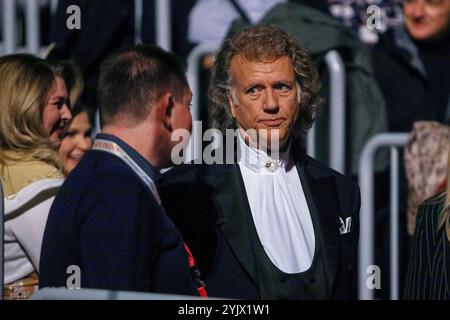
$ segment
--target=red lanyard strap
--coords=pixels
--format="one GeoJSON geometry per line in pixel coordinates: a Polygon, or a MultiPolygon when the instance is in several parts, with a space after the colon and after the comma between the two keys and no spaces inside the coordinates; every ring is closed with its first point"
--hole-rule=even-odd
{"type": "Polygon", "coordinates": [[[198,291],[200,296],[204,297],[208,297],[205,284],[201,278],[200,270],[199,269],[191,252],[185,242],[184,246],[187,253],[189,262],[189,266],[191,270],[192,276],[196,285],[198,291]]]}

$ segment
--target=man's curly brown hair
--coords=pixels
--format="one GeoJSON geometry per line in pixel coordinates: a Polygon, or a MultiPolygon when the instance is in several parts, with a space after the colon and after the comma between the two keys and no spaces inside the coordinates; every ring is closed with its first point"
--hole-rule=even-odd
{"type": "Polygon", "coordinates": [[[320,82],[317,70],[305,49],[301,47],[297,40],[279,27],[271,25],[269,26],[249,27],[231,38],[224,41],[218,53],[214,64],[208,93],[210,105],[209,104],[210,126],[223,132],[227,129],[237,127],[231,115],[227,93],[234,83],[230,71],[230,65],[233,57],[240,56],[249,61],[268,61],[287,56],[293,62],[296,79],[301,87],[300,113],[293,131],[293,135],[305,134],[312,125],[315,119],[317,107],[321,100],[318,94],[320,82]]]}

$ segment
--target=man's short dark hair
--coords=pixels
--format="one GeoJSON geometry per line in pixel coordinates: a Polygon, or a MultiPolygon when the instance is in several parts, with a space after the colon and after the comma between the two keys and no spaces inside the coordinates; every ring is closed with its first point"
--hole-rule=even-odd
{"type": "Polygon", "coordinates": [[[179,101],[185,92],[187,85],[185,74],[187,66],[183,61],[173,54],[169,53],[154,45],[137,45],[130,48],[114,53],[103,62],[100,69],[98,92],[102,125],[109,124],[118,113],[123,114],[135,122],[140,122],[147,116],[152,104],[158,99],[165,90],[171,90],[175,100],[179,101]]]}

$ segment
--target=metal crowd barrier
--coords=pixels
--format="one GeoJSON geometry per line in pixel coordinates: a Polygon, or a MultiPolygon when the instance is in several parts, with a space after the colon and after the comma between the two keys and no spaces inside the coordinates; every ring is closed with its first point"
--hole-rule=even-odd
{"type": "Polygon", "coordinates": [[[202,153],[202,147],[201,143],[195,143],[202,141],[202,134],[201,130],[195,130],[198,129],[194,125],[194,121],[200,121],[201,112],[200,111],[201,106],[200,105],[200,76],[199,71],[201,59],[205,54],[215,53],[218,50],[217,45],[203,43],[193,48],[188,57],[188,65],[187,78],[191,89],[192,95],[191,106],[192,104],[191,111],[193,124],[193,128],[189,144],[187,148],[188,161],[201,157],[202,153]]]}
{"type": "Polygon", "coordinates": [[[19,51],[25,51],[34,54],[39,55],[41,51],[40,42],[40,24],[39,5],[39,1],[24,1],[25,9],[25,17],[26,21],[25,26],[25,38],[26,46],[23,48],[17,48],[16,40],[17,36],[16,13],[17,13],[16,2],[15,0],[4,0],[0,2],[2,6],[1,8],[3,25],[3,54],[10,54],[19,51]]]}
{"type": "MultiPolygon", "coordinates": [[[[330,167],[341,173],[345,174],[345,151],[346,103],[346,94],[345,67],[341,57],[337,51],[333,50],[324,55],[330,79],[330,91],[329,96],[330,120],[329,124],[330,128],[329,133],[329,141],[330,167]]],[[[316,139],[316,128],[314,124],[307,136],[307,152],[311,157],[315,157],[316,151],[315,145],[316,139]]]]}
{"type": "Polygon", "coordinates": [[[368,276],[368,268],[374,265],[374,232],[375,228],[374,209],[374,164],[376,151],[383,147],[390,147],[391,160],[390,163],[390,180],[391,184],[390,203],[390,263],[391,269],[390,290],[390,300],[399,300],[399,234],[398,230],[399,222],[398,204],[399,168],[399,153],[397,148],[404,146],[408,138],[408,133],[383,133],[375,136],[368,141],[363,150],[360,158],[359,167],[359,183],[361,191],[360,227],[359,250],[359,263],[358,267],[359,279],[358,281],[359,299],[364,300],[369,300],[374,299],[374,290],[369,287],[367,282],[368,276]]]}
{"type": "MultiPolygon", "coordinates": [[[[18,48],[16,43],[17,35],[17,0],[0,0],[0,11],[2,15],[3,29],[3,43],[0,43],[0,55],[18,52],[28,52],[39,56],[46,49],[41,47],[40,38],[40,3],[36,0],[30,0],[24,1],[25,9],[25,39],[26,45],[22,48],[18,48]]],[[[171,14],[170,10],[171,0],[156,0],[155,4],[156,44],[167,50],[171,51],[171,14]]],[[[141,40],[143,2],[144,0],[134,0],[135,16],[135,42],[140,44],[141,40]]],[[[51,13],[54,14],[58,4],[58,0],[50,0],[51,13]]]]}
{"type": "Polygon", "coordinates": [[[171,41],[171,14],[170,10],[171,2],[170,0],[156,0],[156,17],[155,22],[156,20],[156,44],[168,51],[171,51],[172,46],[171,41]]]}

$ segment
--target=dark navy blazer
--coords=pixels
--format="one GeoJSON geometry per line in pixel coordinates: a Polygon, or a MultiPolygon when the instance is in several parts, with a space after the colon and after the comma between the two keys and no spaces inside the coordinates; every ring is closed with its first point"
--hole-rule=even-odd
{"type": "MultiPolygon", "coordinates": [[[[67,280],[71,274],[66,272],[69,266],[73,265],[81,267],[81,288],[93,288],[198,295],[192,277],[183,243],[182,236],[157,202],[152,194],[131,169],[119,158],[103,151],[93,150],[88,152],[65,182],[56,197],[48,218],[43,243],[40,262],[40,287],[66,286],[67,280]]],[[[141,165],[146,161],[141,157],[138,161],[141,165]]],[[[134,158],[140,157],[136,152],[132,151],[134,158]]]]}

